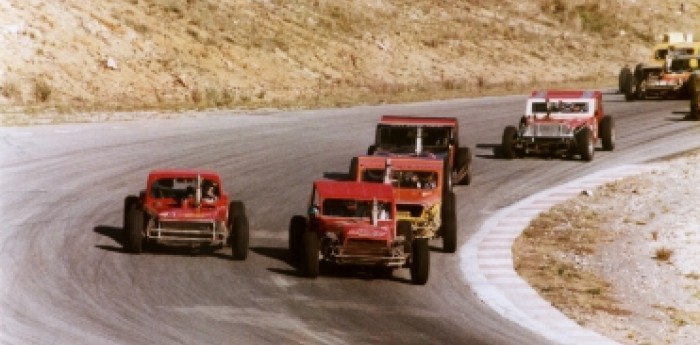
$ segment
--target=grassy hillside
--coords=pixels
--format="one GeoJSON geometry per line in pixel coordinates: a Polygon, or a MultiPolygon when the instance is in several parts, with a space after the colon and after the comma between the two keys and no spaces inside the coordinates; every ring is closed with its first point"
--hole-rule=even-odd
{"type": "Polygon", "coordinates": [[[686,1],[619,0],[615,1],[515,0],[417,0],[408,2],[397,0],[165,0],[65,1],[7,0],[0,3],[0,41],[4,49],[0,53],[0,109],[7,111],[30,107],[69,110],[228,107],[300,107],[370,103],[470,96],[538,88],[557,82],[578,82],[587,85],[614,85],[620,66],[648,58],[649,48],[659,34],[669,31],[691,31],[700,39],[700,0],[686,1]]]}

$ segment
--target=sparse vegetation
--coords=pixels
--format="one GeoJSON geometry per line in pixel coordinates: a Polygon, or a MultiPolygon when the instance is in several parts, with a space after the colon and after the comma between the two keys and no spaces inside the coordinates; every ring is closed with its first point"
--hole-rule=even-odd
{"type": "MultiPolygon", "coordinates": [[[[446,1],[420,0],[408,4],[399,0],[341,2],[326,0],[277,1],[207,0],[127,0],[94,6],[77,0],[69,0],[51,5],[15,6],[0,14],[0,19],[22,18],[34,26],[21,34],[33,44],[10,41],[0,56],[0,65],[8,66],[5,79],[17,81],[19,90],[32,90],[31,80],[50,74],[50,92],[33,97],[47,108],[59,107],[80,110],[100,105],[110,108],[199,108],[207,101],[206,88],[213,88],[220,97],[211,106],[252,108],[272,106],[302,108],[413,101],[524,92],[544,87],[584,87],[614,85],[619,66],[646,58],[647,39],[680,26],[700,33],[700,25],[690,13],[680,18],[674,12],[680,1],[668,1],[661,5],[651,0],[593,3],[589,1],[535,0],[526,2],[446,1]],[[86,73],[103,59],[94,52],[111,55],[120,65],[115,73],[86,73]],[[199,91],[192,92],[191,87],[173,87],[169,75],[191,75],[191,85],[207,85],[199,91]],[[62,63],[35,63],[33,53],[62,63]],[[236,89],[235,98],[223,91],[236,89]],[[650,3],[658,10],[647,12],[650,3]]],[[[19,97],[4,97],[0,106],[30,105],[19,97]]]]}
{"type": "Polygon", "coordinates": [[[664,247],[660,247],[655,250],[655,253],[654,258],[659,261],[667,262],[670,261],[673,251],[672,249],[664,247]]]}
{"type": "MultiPolygon", "coordinates": [[[[514,266],[519,274],[526,280],[546,299],[559,309],[583,311],[590,313],[601,311],[617,315],[622,315],[628,312],[613,299],[609,283],[602,279],[594,272],[580,269],[572,258],[578,255],[591,255],[599,243],[603,243],[612,239],[612,235],[597,226],[614,216],[598,209],[580,197],[555,206],[532,221],[513,245],[514,266]]],[[[596,196],[587,198],[595,200],[596,196]]]]}
{"type": "Polygon", "coordinates": [[[34,80],[33,90],[36,102],[45,103],[50,99],[52,93],[52,89],[50,85],[42,78],[38,78],[34,80]]]}

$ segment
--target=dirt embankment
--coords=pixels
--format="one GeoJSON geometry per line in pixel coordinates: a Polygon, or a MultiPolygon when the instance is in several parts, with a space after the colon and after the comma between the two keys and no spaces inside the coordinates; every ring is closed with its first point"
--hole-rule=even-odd
{"type": "Polygon", "coordinates": [[[103,2],[80,1],[7,0],[0,2],[0,106],[3,112],[55,109],[62,114],[73,110],[162,109],[217,107],[303,107],[403,101],[436,98],[459,97],[544,87],[555,81],[583,81],[590,86],[606,82],[612,86],[621,65],[646,59],[651,44],[658,34],[669,31],[700,31],[700,1],[619,0],[615,2],[546,0],[518,1],[435,1],[366,0],[347,2],[328,0],[279,1],[271,0],[127,0],[103,2]]]}

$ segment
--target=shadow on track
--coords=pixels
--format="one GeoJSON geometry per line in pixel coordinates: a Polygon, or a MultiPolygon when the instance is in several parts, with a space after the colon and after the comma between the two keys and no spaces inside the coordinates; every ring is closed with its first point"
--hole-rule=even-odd
{"type": "Polygon", "coordinates": [[[339,181],[349,181],[350,179],[350,174],[347,172],[323,172],[323,177],[327,179],[339,181]]]}
{"type": "Polygon", "coordinates": [[[502,145],[500,144],[476,144],[475,148],[484,149],[489,149],[493,152],[492,153],[491,155],[480,154],[476,154],[475,156],[481,158],[490,159],[507,160],[509,159],[503,158],[502,151],[502,145]]]}
{"type": "MultiPolygon", "coordinates": [[[[351,279],[374,280],[388,280],[406,283],[411,283],[410,279],[407,279],[395,276],[390,270],[384,267],[375,267],[344,265],[334,265],[327,262],[321,261],[319,268],[319,278],[332,278],[351,279]]],[[[270,272],[290,277],[305,278],[299,268],[299,265],[291,262],[287,248],[277,247],[254,247],[249,249],[262,256],[265,256],[279,261],[288,264],[290,268],[283,268],[275,267],[266,269],[270,272]]],[[[441,251],[441,248],[437,249],[441,251]]]]}

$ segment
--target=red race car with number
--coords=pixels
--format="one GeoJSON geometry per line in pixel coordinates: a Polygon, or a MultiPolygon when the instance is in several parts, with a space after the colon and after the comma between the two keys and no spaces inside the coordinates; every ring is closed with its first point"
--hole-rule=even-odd
{"type": "Polygon", "coordinates": [[[162,244],[195,247],[216,247],[231,246],[233,259],[245,261],[248,251],[249,236],[248,221],[242,201],[230,201],[228,196],[224,191],[220,176],[214,171],[181,169],[162,169],[151,171],[148,176],[145,189],[137,195],[126,196],[124,203],[124,226],[127,249],[133,253],[141,253],[150,244],[162,244]]]}
{"type": "Polygon", "coordinates": [[[410,268],[411,283],[421,285],[427,283],[429,272],[429,246],[426,238],[412,238],[410,222],[396,220],[396,206],[392,186],[383,184],[343,181],[318,180],[314,182],[306,216],[296,215],[291,218],[289,229],[289,246],[290,258],[299,268],[303,275],[314,278],[319,276],[321,262],[333,265],[361,266],[379,269],[389,274],[399,268],[410,268]]]}
{"type": "Polygon", "coordinates": [[[614,149],[615,132],[613,118],[604,114],[602,96],[601,91],[534,91],[528,99],[526,104],[525,113],[522,117],[518,126],[508,126],[504,129],[501,148],[504,157],[510,159],[531,154],[570,157],[578,156],[585,161],[591,161],[594,157],[595,147],[600,141],[603,150],[610,151],[614,149]]]}
{"type": "Polygon", "coordinates": [[[376,155],[409,156],[433,155],[445,160],[451,174],[447,178],[447,185],[451,188],[453,183],[467,185],[471,183],[472,174],[471,169],[472,154],[469,148],[459,146],[459,125],[456,117],[402,116],[384,115],[377,124],[374,144],[368,147],[367,155],[376,155]]]}
{"type": "Polygon", "coordinates": [[[361,156],[351,159],[349,172],[351,180],[358,181],[389,184],[393,186],[397,207],[397,219],[410,222],[413,232],[413,237],[442,238],[444,252],[455,253],[457,245],[457,224],[455,204],[455,195],[445,183],[446,177],[450,172],[446,168],[442,159],[435,157],[400,157],[378,156],[361,156]]]}

